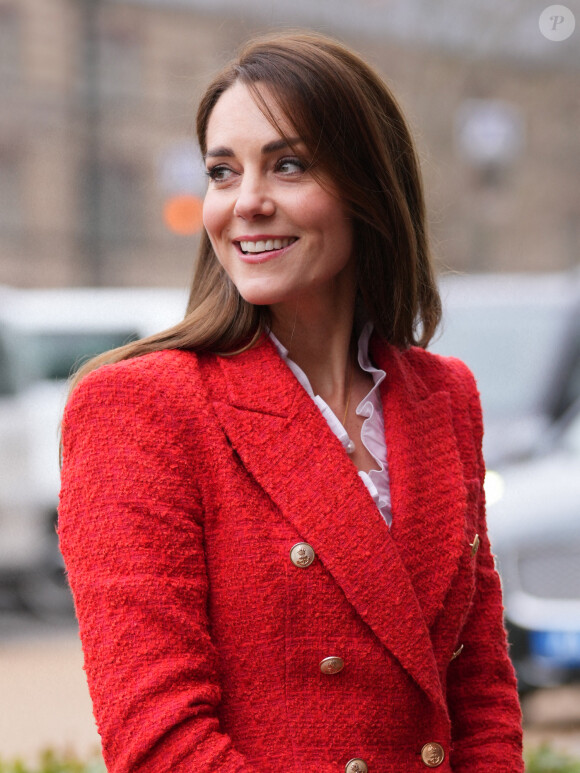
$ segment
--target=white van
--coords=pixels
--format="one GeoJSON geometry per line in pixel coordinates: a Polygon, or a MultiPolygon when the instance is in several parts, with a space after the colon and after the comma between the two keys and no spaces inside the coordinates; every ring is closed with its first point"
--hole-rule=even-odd
{"type": "Polygon", "coordinates": [[[167,328],[183,318],[187,300],[186,290],[158,289],[61,289],[39,290],[0,287],[0,578],[30,607],[44,609],[64,601],[49,581],[61,568],[55,529],[59,481],[58,453],[59,425],[66,398],[68,376],[81,362],[101,352],[167,328]]]}
{"type": "Polygon", "coordinates": [[[485,425],[484,452],[488,465],[497,466],[530,456],[549,428],[580,396],[580,271],[558,273],[524,274],[453,275],[445,277],[440,283],[444,314],[442,328],[429,348],[439,354],[456,356],[465,362],[475,374],[481,394],[485,425]]]}

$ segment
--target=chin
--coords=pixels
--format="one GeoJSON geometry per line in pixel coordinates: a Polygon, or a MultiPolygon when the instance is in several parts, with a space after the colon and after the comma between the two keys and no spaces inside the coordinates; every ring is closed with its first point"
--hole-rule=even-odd
{"type": "Polygon", "coordinates": [[[288,299],[288,294],[274,288],[266,286],[242,287],[238,287],[238,291],[244,300],[252,305],[263,306],[280,303],[288,299]]]}

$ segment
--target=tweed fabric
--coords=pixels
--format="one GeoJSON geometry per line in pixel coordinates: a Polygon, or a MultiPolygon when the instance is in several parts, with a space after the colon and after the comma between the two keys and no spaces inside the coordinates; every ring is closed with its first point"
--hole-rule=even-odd
{"type": "Polygon", "coordinates": [[[342,772],[350,758],[364,758],[370,773],[418,773],[427,769],[420,756],[424,743],[437,741],[446,752],[439,772],[514,773],[522,772],[520,712],[503,629],[500,590],[485,530],[479,398],[470,372],[459,362],[412,349],[401,353],[372,337],[373,362],[389,374],[381,386],[394,521],[389,529],[336,436],[266,337],[251,350],[229,358],[167,350],[98,369],[81,381],[68,404],[63,425],[63,463],[59,534],[79,620],[87,676],[108,770],[112,773],[182,771],[223,773],[342,772]],[[309,568],[294,567],[288,552],[300,540],[312,544],[317,556],[309,568]],[[320,673],[319,662],[331,654],[344,658],[345,668],[332,676],[320,673]],[[470,545],[478,532],[482,545],[474,557],[470,545]],[[461,656],[450,659],[462,643],[461,656]]]}
{"type": "MultiPolygon", "coordinates": [[[[379,386],[386,374],[374,367],[369,357],[368,349],[373,327],[372,322],[367,322],[360,334],[358,341],[358,362],[362,370],[366,371],[372,378],[373,386],[355,408],[355,412],[360,416],[365,417],[360,433],[360,440],[368,452],[374,457],[375,463],[372,470],[367,471],[359,470],[358,475],[364,483],[385,520],[390,526],[392,519],[390,504],[390,491],[387,465],[385,435],[379,386]]],[[[315,394],[306,374],[289,356],[288,351],[270,330],[269,335],[281,357],[318,407],[332,431],[346,450],[352,441],[340,420],[321,396],[315,394]]]]}

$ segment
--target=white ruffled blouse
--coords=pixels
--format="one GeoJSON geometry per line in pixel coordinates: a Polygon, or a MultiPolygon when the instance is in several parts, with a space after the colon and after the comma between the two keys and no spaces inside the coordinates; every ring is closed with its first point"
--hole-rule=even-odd
{"type": "MultiPolygon", "coordinates": [[[[377,466],[368,472],[360,471],[358,473],[386,522],[390,526],[392,519],[391,504],[383,414],[379,386],[386,376],[385,371],[377,368],[371,363],[368,350],[369,342],[373,329],[373,323],[367,322],[359,336],[358,345],[358,361],[361,368],[371,374],[374,385],[356,408],[357,415],[365,417],[361,432],[361,439],[365,447],[375,460],[377,466]]],[[[345,428],[328,405],[319,395],[315,395],[306,374],[288,355],[288,351],[270,330],[269,335],[282,358],[320,410],[330,428],[346,449],[351,441],[345,428]]]]}

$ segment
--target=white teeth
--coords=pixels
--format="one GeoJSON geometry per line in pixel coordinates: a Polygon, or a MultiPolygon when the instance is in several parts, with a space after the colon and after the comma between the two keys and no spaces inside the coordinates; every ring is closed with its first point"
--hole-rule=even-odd
{"type": "Polygon", "coordinates": [[[240,241],[240,246],[243,253],[258,253],[286,247],[296,240],[294,236],[290,238],[261,240],[257,241],[240,241]]]}

